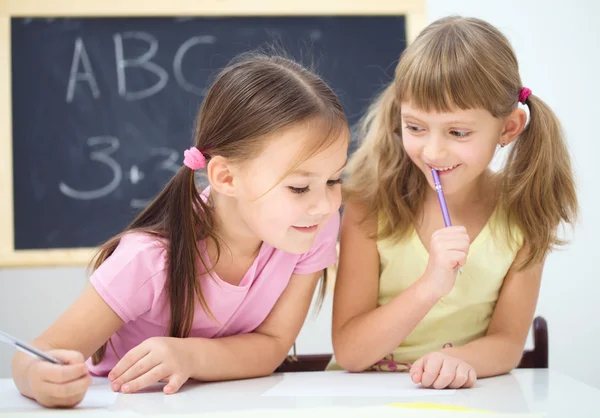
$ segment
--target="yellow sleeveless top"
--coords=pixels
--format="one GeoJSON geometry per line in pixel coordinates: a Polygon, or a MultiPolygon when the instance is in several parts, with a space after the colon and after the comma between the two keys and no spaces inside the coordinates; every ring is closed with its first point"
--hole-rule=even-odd
{"type": "MultiPolygon", "coordinates": [[[[462,274],[458,274],[452,291],[440,300],[397,348],[383,359],[371,367],[371,370],[390,371],[406,371],[412,363],[424,355],[441,349],[447,346],[462,346],[486,334],[503,281],[523,242],[521,234],[516,227],[507,232],[506,222],[498,222],[495,211],[472,244],[462,274]]],[[[378,306],[386,304],[420,278],[424,272],[428,261],[428,252],[414,229],[407,237],[400,242],[389,239],[378,240],[377,245],[380,261],[380,272],[378,306]]],[[[333,358],[327,370],[341,370],[333,358]]]]}

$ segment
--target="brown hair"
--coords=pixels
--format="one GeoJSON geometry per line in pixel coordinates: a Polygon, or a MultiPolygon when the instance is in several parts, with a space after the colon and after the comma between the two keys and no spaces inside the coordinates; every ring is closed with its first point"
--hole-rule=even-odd
{"type": "MultiPolygon", "coordinates": [[[[260,153],[268,136],[294,124],[315,120],[325,122],[326,135],[312,137],[307,146],[304,159],[332,144],[348,125],[338,98],[328,85],[313,72],[284,56],[254,52],[240,55],[217,75],[201,106],[196,124],[194,145],[210,158],[219,155],[234,161],[251,159],[260,153]]],[[[197,190],[194,171],[183,166],[158,195],[123,232],[105,243],[92,261],[93,269],[97,269],[115,250],[124,234],[134,231],[151,234],[167,243],[167,286],[171,316],[168,334],[173,337],[187,337],[191,329],[196,301],[210,315],[198,278],[199,273],[209,273],[208,262],[201,255],[197,245],[198,240],[211,239],[217,246],[217,259],[221,253],[220,240],[215,229],[214,216],[210,201],[204,202],[197,190]],[[199,260],[202,266],[200,271],[198,264],[199,260]]],[[[92,357],[94,365],[102,361],[106,348],[105,343],[92,357]]],[[[324,291],[325,272],[320,290],[324,291]]]]}
{"type": "MultiPolygon", "coordinates": [[[[345,186],[345,197],[358,203],[366,209],[366,219],[379,219],[379,238],[404,238],[411,230],[428,186],[426,178],[410,159],[402,145],[400,120],[402,103],[410,101],[412,105],[425,111],[450,112],[454,109],[484,109],[497,118],[507,117],[517,106],[522,87],[517,60],[509,42],[495,27],[479,19],[458,17],[447,17],[434,22],[424,29],[414,42],[405,49],[396,68],[393,82],[385,89],[371,106],[362,123],[362,143],[349,163],[350,174],[345,186]]],[[[498,176],[500,187],[499,207],[509,227],[519,227],[530,251],[521,268],[542,260],[554,245],[564,243],[558,239],[557,230],[561,222],[574,223],[578,208],[575,187],[567,147],[557,118],[548,106],[536,96],[530,95],[526,102],[530,113],[530,120],[510,151],[506,165],[498,176]]]]}

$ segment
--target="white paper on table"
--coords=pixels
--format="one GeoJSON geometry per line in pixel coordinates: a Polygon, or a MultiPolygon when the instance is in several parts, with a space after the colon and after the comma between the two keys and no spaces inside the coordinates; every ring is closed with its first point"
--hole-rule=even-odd
{"type": "MultiPolygon", "coordinates": [[[[263,409],[247,411],[199,412],[195,414],[185,415],[163,413],[151,414],[155,418],[172,418],[176,416],[186,417],[213,418],[305,418],[309,416],[313,418],[330,418],[334,416],[341,416],[348,418],[468,418],[543,418],[542,414],[521,413],[513,414],[494,413],[471,411],[457,411],[447,410],[376,407],[350,408],[339,407],[333,408],[283,409],[263,409]]],[[[113,418],[138,418],[143,416],[130,411],[85,410],[80,412],[82,417],[99,418],[109,416],[113,418]]],[[[40,418],[39,411],[19,413],[18,418],[40,418]]],[[[65,411],[55,410],[53,411],[45,411],[43,416],[64,417],[65,411]]]]}
{"type": "Polygon", "coordinates": [[[261,396],[312,397],[410,397],[433,396],[450,396],[455,394],[456,390],[436,390],[423,388],[416,385],[405,376],[398,373],[350,373],[342,371],[329,371],[320,373],[300,373],[284,374],[281,382],[264,392],[261,396]]]}
{"type": "MultiPolygon", "coordinates": [[[[94,378],[92,384],[89,388],[84,398],[77,408],[92,409],[107,408],[113,405],[117,399],[118,393],[113,392],[108,384],[106,379],[102,378],[94,378]]],[[[37,409],[45,409],[36,402],[20,394],[13,381],[9,379],[2,379],[0,382],[0,393],[6,396],[0,400],[0,412],[8,410],[20,410],[18,411],[37,409]]]]}
{"type": "MultiPolygon", "coordinates": [[[[469,418],[543,418],[542,414],[519,413],[515,414],[509,413],[505,414],[501,413],[469,411],[427,409],[396,408],[383,406],[379,407],[370,407],[348,408],[344,407],[328,408],[286,409],[267,409],[247,411],[199,413],[195,416],[203,418],[304,418],[308,417],[315,418],[329,418],[333,417],[356,418],[469,418]]],[[[160,418],[170,416],[171,415],[163,414],[154,416],[154,418],[160,418]]],[[[117,415],[113,416],[111,411],[111,417],[118,418],[130,418],[125,416],[121,417],[117,415]]]]}
{"type": "Polygon", "coordinates": [[[526,413],[520,414],[508,414],[488,412],[429,409],[395,408],[382,406],[377,407],[368,407],[348,408],[344,407],[328,408],[320,408],[267,410],[263,410],[228,412],[218,412],[207,414],[197,415],[203,418],[304,418],[308,417],[315,418],[329,418],[337,416],[347,418],[463,418],[543,418],[543,415],[526,413]]]}

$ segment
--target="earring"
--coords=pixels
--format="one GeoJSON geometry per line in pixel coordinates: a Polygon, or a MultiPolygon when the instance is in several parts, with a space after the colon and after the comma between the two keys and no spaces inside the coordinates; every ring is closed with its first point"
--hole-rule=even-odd
{"type": "Polygon", "coordinates": [[[506,146],[506,144],[507,143],[503,142],[501,143],[500,144],[501,149],[502,148],[506,146]]]}

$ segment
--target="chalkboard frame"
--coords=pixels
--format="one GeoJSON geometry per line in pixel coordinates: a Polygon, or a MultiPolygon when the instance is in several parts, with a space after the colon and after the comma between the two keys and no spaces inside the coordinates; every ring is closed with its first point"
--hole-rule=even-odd
{"type": "Polygon", "coordinates": [[[43,266],[76,266],[88,264],[96,248],[32,250],[14,250],[14,239],[12,132],[11,53],[11,18],[16,17],[154,17],[209,16],[229,17],[236,16],[372,16],[389,15],[404,16],[406,20],[406,39],[409,44],[426,25],[425,0],[305,0],[298,2],[289,2],[278,0],[256,0],[252,2],[245,0],[174,0],[167,1],[147,0],[113,0],[78,2],[70,0],[0,0],[0,63],[0,92],[0,188],[0,263],[0,267],[43,266]]]}

